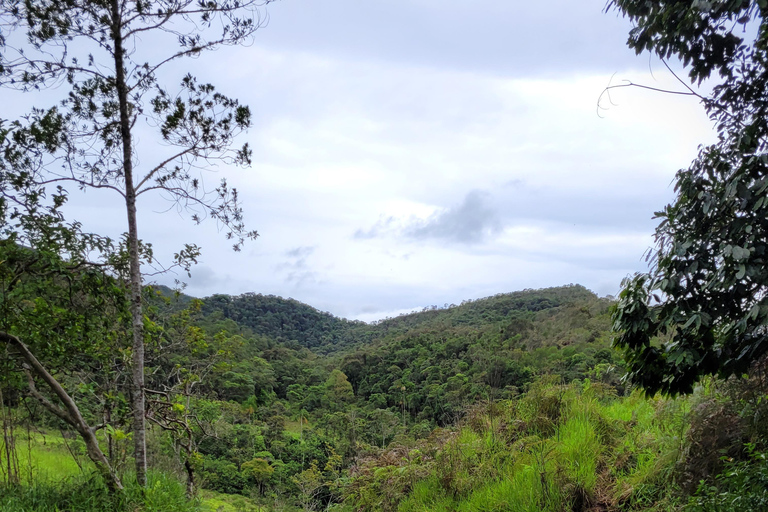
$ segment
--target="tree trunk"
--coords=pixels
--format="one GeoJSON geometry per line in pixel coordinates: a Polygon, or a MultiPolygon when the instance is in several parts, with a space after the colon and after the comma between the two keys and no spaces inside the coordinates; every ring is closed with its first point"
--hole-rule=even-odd
{"type": "Polygon", "coordinates": [[[120,115],[120,126],[123,154],[123,168],[125,183],[125,199],[128,224],[128,250],[129,254],[130,304],[133,340],[132,347],[132,395],[134,450],[137,483],[142,486],[147,486],[146,473],[147,469],[145,427],[144,357],[143,322],[141,288],[142,284],[138,243],[138,235],[136,213],[136,190],[133,180],[131,127],[128,97],[124,65],[124,53],[121,28],[122,22],[119,0],[111,0],[112,18],[112,37],[114,45],[115,76],[120,115]]]}
{"type": "Polygon", "coordinates": [[[195,490],[194,473],[194,469],[192,465],[188,459],[183,462],[187,473],[186,493],[187,499],[193,499],[195,490]]]}
{"type": "MultiPolygon", "coordinates": [[[[0,419],[2,422],[2,433],[3,449],[5,457],[4,466],[4,471],[0,471],[0,484],[10,485],[18,484],[20,480],[19,476],[18,457],[15,446],[14,419],[9,407],[6,407],[1,386],[0,386],[0,419]],[[5,477],[4,481],[2,480],[3,472],[5,477]]],[[[3,462],[3,454],[0,454],[0,462],[3,462]]]]}
{"type": "Polygon", "coordinates": [[[71,426],[78,432],[85,443],[88,455],[112,492],[117,492],[123,489],[122,483],[99,446],[95,433],[96,429],[89,426],[83,418],[75,402],[58,382],[45,368],[23,342],[13,335],[0,331],[0,341],[11,344],[26,362],[24,369],[27,374],[30,393],[37,399],[51,412],[71,426]],[[30,370],[43,380],[64,406],[64,409],[52,403],[37,391],[30,370]]]}

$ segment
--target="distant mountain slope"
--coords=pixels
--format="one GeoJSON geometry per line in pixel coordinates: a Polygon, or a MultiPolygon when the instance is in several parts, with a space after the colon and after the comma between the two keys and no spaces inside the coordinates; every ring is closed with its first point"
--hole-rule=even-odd
{"type": "Polygon", "coordinates": [[[565,381],[581,379],[607,371],[618,362],[610,346],[609,299],[601,299],[580,285],[539,290],[528,290],[485,298],[442,309],[433,309],[379,322],[370,343],[356,345],[341,356],[338,366],[347,377],[357,397],[379,407],[404,407],[415,420],[449,424],[463,411],[466,404],[489,396],[512,397],[540,374],[556,374],[565,381]],[[594,367],[604,365],[597,373],[594,367]]]}
{"type": "Polygon", "coordinates": [[[368,328],[367,324],[357,321],[351,321],[339,318],[293,299],[285,299],[276,296],[248,293],[237,296],[232,296],[219,294],[203,299],[203,312],[208,315],[217,313],[250,329],[257,335],[269,337],[281,342],[294,341],[307,348],[314,349],[344,345],[350,342],[350,331],[354,328],[368,328]]]}
{"type": "Polygon", "coordinates": [[[568,285],[541,289],[530,289],[509,293],[504,293],[480,299],[464,301],[460,304],[441,308],[435,306],[416,312],[381,321],[376,324],[386,328],[409,328],[432,323],[448,324],[454,326],[462,325],[475,327],[501,321],[520,312],[535,312],[581,302],[591,302],[598,299],[597,295],[580,285],[568,285]]]}
{"type": "MultiPolygon", "coordinates": [[[[400,415],[410,415],[412,421],[446,425],[452,423],[468,404],[489,396],[500,398],[513,397],[541,375],[554,373],[566,382],[576,379],[594,378],[616,386],[618,358],[610,348],[610,302],[579,285],[506,293],[440,308],[436,306],[370,324],[342,319],[293,299],[250,293],[236,296],[215,295],[202,299],[201,325],[241,335],[246,344],[236,370],[227,373],[229,379],[242,384],[244,397],[252,385],[259,400],[268,401],[270,395],[310,412],[329,407],[328,380],[335,369],[337,380],[351,389],[350,400],[367,410],[399,410],[400,415]]],[[[180,296],[170,302],[190,302],[190,297],[180,296]]],[[[165,288],[154,292],[168,296],[165,288]]]]}
{"type": "Polygon", "coordinates": [[[441,308],[435,306],[416,312],[367,324],[363,322],[343,319],[317,309],[293,299],[284,299],[278,296],[249,293],[236,296],[218,294],[203,299],[203,312],[207,315],[219,315],[223,318],[230,319],[251,330],[257,335],[267,337],[283,343],[293,342],[319,353],[327,354],[360,346],[367,346],[373,342],[415,330],[427,330],[460,327],[479,329],[505,322],[508,324],[528,320],[532,313],[558,309],[562,306],[586,303],[596,303],[600,299],[593,293],[579,284],[535,290],[526,290],[473,300],[441,308]]]}

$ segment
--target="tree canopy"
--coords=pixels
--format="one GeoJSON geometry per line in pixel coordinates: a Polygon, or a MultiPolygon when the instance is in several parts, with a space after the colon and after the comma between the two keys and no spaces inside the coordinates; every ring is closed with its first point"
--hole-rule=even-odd
{"type": "Polygon", "coordinates": [[[634,25],[627,44],[638,52],[651,51],[662,59],[677,58],[686,66],[691,83],[711,82],[711,94],[702,95],[686,84],[690,93],[699,96],[717,131],[717,142],[702,148],[690,167],[676,173],[676,200],[655,215],[661,220],[655,233],[656,245],[649,253],[650,271],[625,280],[613,315],[617,346],[624,349],[630,378],[649,392],[688,393],[702,376],[716,374],[725,377],[743,372],[768,350],[768,275],[765,271],[768,254],[768,152],[768,26],[765,21],[768,5],[765,1],[693,2],[616,0],[609,4],[631,19],[634,25]]]}

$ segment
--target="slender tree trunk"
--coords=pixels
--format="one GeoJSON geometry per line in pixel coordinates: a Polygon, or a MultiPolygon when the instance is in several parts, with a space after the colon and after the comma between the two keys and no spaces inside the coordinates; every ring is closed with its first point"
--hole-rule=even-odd
{"type": "Polygon", "coordinates": [[[136,468],[136,478],[140,486],[147,486],[146,474],[147,468],[145,427],[144,357],[143,322],[141,295],[141,277],[138,253],[138,239],[136,225],[135,196],[131,200],[127,199],[129,223],[130,290],[130,298],[133,333],[132,376],[134,453],[136,468]]]}
{"type": "Polygon", "coordinates": [[[2,390],[0,386],[0,420],[2,421],[3,441],[5,460],[3,461],[3,454],[0,452],[0,462],[3,462],[3,470],[0,470],[0,477],[4,475],[4,481],[0,478],[0,483],[8,485],[20,483],[19,475],[18,458],[15,446],[14,419],[10,407],[6,408],[2,390]]]}
{"type": "Polygon", "coordinates": [[[0,331],[0,341],[12,345],[25,361],[25,372],[27,372],[29,392],[51,412],[71,426],[78,432],[86,445],[87,454],[103,477],[110,490],[115,492],[123,489],[122,483],[99,446],[95,433],[96,429],[89,426],[82,416],[75,402],[59,383],[45,368],[24,343],[14,336],[4,332],[0,331]],[[64,409],[52,403],[37,391],[30,370],[43,380],[64,406],[64,409]]]}
{"type": "Polygon", "coordinates": [[[128,241],[130,290],[129,288],[133,338],[132,349],[132,392],[134,451],[137,483],[142,486],[146,486],[147,461],[146,457],[145,414],[143,321],[141,289],[142,284],[138,244],[138,234],[136,214],[136,192],[133,178],[131,124],[129,112],[128,92],[124,66],[124,53],[121,28],[122,22],[119,0],[111,0],[116,87],[118,97],[120,116],[120,126],[123,154],[123,168],[125,183],[125,198],[128,226],[128,241]]]}
{"type": "Polygon", "coordinates": [[[195,492],[194,469],[188,458],[184,463],[185,468],[187,473],[186,494],[188,499],[193,499],[195,492]]]}

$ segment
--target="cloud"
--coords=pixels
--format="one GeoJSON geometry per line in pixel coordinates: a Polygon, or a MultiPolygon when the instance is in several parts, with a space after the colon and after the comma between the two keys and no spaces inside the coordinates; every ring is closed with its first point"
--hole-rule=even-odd
{"type": "Polygon", "coordinates": [[[473,190],[466,195],[461,203],[449,208],[439,210],[426,218],[410,217],[381,216],[377,222],[367,229],[357,229],[352,237],[357,240],[365,240],[388,237],[402,238],[419,241],[436,240],[468,245],[473,245],[486,241],[489,237],[502,232],[502,225],[497,210],[490,204],[492,197],[487,191],[473,190]]]}
{"type": "Polygon", "coordinates": [[[467,194],[462,203],[454,207],[434,214],[424,221],[418,221],[413,223],[404,230],[404,235],[411,239],[422,240],[435,239],[464,244],[476,244],[484,241],[491,235],[499,233],[502,227],[497,212],[488,202],[490,193],[475,190],[467,194]]]}
{"type": "MultiPolygon", "coordinates": [[[[233,174],[223,164],[211,172],[224,173],[238,186],[250,226],[259,230],[259,240],[232,254],[213,222],[192,229],[174,216],[153,214],[168,208],[161,198],[147,196],[139,214],[143,238],[154,243],[159,258],[186,243],[200,244],[212,274],[194,272],[189,288],[200,294],[255,292],[293,297],[336,314],[373,319],[416,308],[520,289],[577,282],[605,293],[615,293],[621,278],[646,266],[640,257],[653,241],[653,212],[671,200],[674,171],[689,164],[712,125],[696,102],[629,89],[617,90],[610,110],[597,117],[595,102],[612,74],[638,82],[648,79],[648,58],[637,58],[624,45],[628,21],[600,14],[605,0],[525,4],[492,0],[482,9],[468,10],[456,0],[417,0],[394,10],[385,0],[275,3],[271,25],[256,37],[255,46],[201,56],[194,66],[198,72],[253,108],[255,124],[244,138],[254,147],[254,169],[233,174]],[[509,30],[509,19],[526,19],[516,30],[509,30]]],[[[91,230],[117,237],[125,228],[120,211],[105,213],[115,202],[88,191],[88,199],[66,205],[91,230]]],[[[675,82],[670,77],[654,84],[664,88],[675,82]]],[[[144,162],[157,158],[142,151],[144,162]]]]}
{"type": "Polygon", "coordinates": [[[305,247],[302,246],[286,251],[285,255],[295,260],[295,264],[304,265],[307,257],[311,255],[315,251],[315,247],[311,247],[307,246],[305,247]]]}
{"type": "Polygon", "coordinates": [[[380,218],[372,227],[367,230],[359,229],[354,233],[353,238],[356,239],[371,239],[380,237],[386,233],[392,231],[393,226],[397,222],[395,218],[391,216],[384,218],[380,218]]]}
{"type": "Polygon", "coordinates": [[[310,269],[306,259],[315,252],[315,247],[309,246],[299,246],[284,253],[288,260],[277,265],[277,269],[286,271],[285,281],[288,283],[295,283],[297,286],[308,283],[316,282],[318,274],[310,269]]]}
{"type": "Polygon", "coordinates": [[[195,266],[191,271],[191,275],[190,284],[197,288],[207,288],[221,281],[220,276],[217,276],[216,272],[208,266],[195,266]]]}

